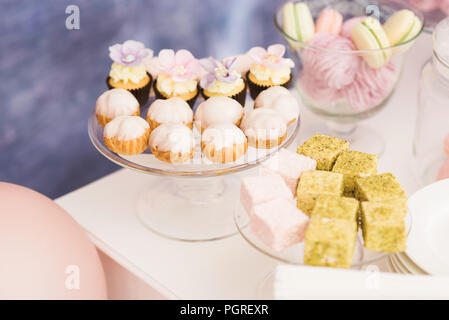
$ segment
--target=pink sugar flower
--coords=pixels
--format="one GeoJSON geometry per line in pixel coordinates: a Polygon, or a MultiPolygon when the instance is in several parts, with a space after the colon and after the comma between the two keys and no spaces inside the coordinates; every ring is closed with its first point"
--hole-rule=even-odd
{"type": "Polygon", "coordinates": [[[291,59],[287,58],[283,58],[285,51],[285,46],[280,44],[276,44],[268,47],[266,51],[263,47],[255,47],[251,49],[247,54],[258,64],[264,65],[265,67],[273,69],[280,69],[285,67],[294,68],[294,63],[291,59]]]}
{"type": "Polygon", "coordinates": [[[159,64],[161,69],[161,73],[166,74],[172,77],[173,81],[178,82],[186,82],[198,77],[201,69],[199,62],[188,50],[183,49],[176,52],[170,49],[161,50],[158,56],[159,60],[159,64]]]}

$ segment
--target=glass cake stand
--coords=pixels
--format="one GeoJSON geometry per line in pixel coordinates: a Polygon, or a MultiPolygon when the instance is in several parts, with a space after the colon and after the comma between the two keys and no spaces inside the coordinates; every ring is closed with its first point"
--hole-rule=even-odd
{"type": "MultiPolygon", "coordinates": [[[[151,181],[148,186],[136,194],[135,210],[138,217],[145,227],[158,234],[167,238],[185,241],[208,241],[222,239],[237,233],[233,217],[235,205],[239,198],[240,183],[237,173],[254,168],[274,154],[279,148],[286,147],[294,141],[299,131],[300,119],[295,123],[289,126],[286,139],[279,147],[267,150],[248,147],[248,152],[243,158],[228,164],[215,164],[202,156],[200,144],[200,133],[194,128],[196,146],[194,159],[187,164],[171,164],[160,161],[154,157],[149,149],[140,155],[130,156],[119,155],[106,148],[103,139],[103,128],[96,119],[94,111],[88,121],[88,131],[91,141],[97,150],[109,160],[123,167],[137,171],[143,174],[157,175],[160,179],[151,181]]],[[[248,95],[244,111],[247,112],[253,108],[253,102],[248,95]]],[[[142,109],[141,116],[145,119],[148,107],[142,109]]],[[[202,102],[198,101],[196,105],[202,102]]]]}
{"type": "MultiPolygon", "coordinates": [[[[292,265],[304,265],[303,255],[304,253],[304,242],[295,245],[280,251],[275,251],[260,240],[256,235],[251,232],[249,225],[250,219],[246,211],[239,202],[236,206],[234,213],[234,219],[236,227],[243,238],[254,248],[265,255],[276,260],[280,263],[292,265]]],[[[356,245],[351,268],[355,270],[364,270],[368,271],[379,270],[375,263],[391,255],[387,253],[377,252],[368,250],[363,247],[363,238],[360,230],[356,240],[356,245]]],[[[275,273],[273,269],[264,277],[260,283],[257,291],[260,299],[273,299],[273,286],[275,282],[275,273]]],[[[406,229],[407,237],[410,233],[412,225],[412,220],[410,212],[406,216],[406,229]]]]}

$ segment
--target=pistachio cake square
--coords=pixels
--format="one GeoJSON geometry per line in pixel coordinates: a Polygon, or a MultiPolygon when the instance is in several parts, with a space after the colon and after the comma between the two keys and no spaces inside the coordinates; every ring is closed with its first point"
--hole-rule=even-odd
{"type": "Polygon", "coordinates": [[[327,136],[320,134],[315,134],[298,147],[297,152],[298,153],[316,160],[317,164],[317,170],[323,170],[330,171],[338,157],[341,153],[349,148],[349,143],[343,140],[336,138],[327,136]]]}
{"type": "Polygon", "coordinates": [[[304,251],[304,264],[308,265],[341,268],[348,268],[351,266],[356,242],[357,233],[352,222],[345,220],[316,217],[312,219],[306,232],[304,251]]]}
{"type": "Polygon", "coordinates": [[[373,175],[377,175],[378,165],[378,159],[377,155],[369,154],[357,151],[348,150],[342,152],[337,159],[332,169],[332,172],[340,173],[344,175],[344,196],[354,196],[355,184],[355,179],[361,177],[365,177],[373,175]]]}
{"type": "Polygon", "coordinates": [[[400,199],[407,199],[406,194],[404,190],[399,183],[393,174],[389,173],[383,173],[385,174],[375,175],[371,176],[362,178],[356,178],[355,183],[355,197],[361,201],[366,201],[377,202],[400,199]]]}
{"type": "Polygon", "coordinates": [[[297,205],[299,209],[309,216],[311,216],[318,196],[323,194],[341,196],[343,192],[343,176],[342,174],[325,171],[312,170],[310,171],[306,171],[302,173],[301,178],[298,184],[297,195],[297,205]]]}
{"type": "Polygon", "coordinates": [[[312,219],[316,217],[334,219],[341,219],[353,223],[355,228],[357,229],[357,222],[359,207],[359,202],[352,198],[342,197],[334,195],[326,195],[322,194],[324,195],[319,195],[312,213],[312,219]]]}
{"type": "Polygon", "coordinates": [[[407,238],[406,231],[405,217],[407,212],[406,208],[398,201],[395,206],[394,202],[389,201],[385,203],[381,202],[362,202],[361,207],[362,229],[364,241],[364,245],[368,250],[386,252],[401,252],[405,251],[407,238]]]}

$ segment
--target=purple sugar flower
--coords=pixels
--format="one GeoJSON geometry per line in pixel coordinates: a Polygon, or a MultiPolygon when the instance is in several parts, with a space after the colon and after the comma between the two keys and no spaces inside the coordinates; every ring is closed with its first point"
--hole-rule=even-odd
{"type": "Polygon", "coordinates": [[[200,81],[200,85],[203,89],[207,89],[214,84],[216,80],[221,81],[225,83],[233,83],[238,80],[240,76],[234,73],[236,65],[236,57],[227,59],[222,63],[216,60],[211,57],[208,58],[202,59],[201,58],[200,62],[203,68],[207,73],[200,81]]]}
{"type": "Polygon", "coordinates": [[[149,49],[145,48],[144,44],[140,42],[133,40],[128,40],[121,44],[116,44],[108,48],[110,52],[109,56],[113,61],[125,66],[137,66],[141,64],[144,58],[153,56],[153,51],[149,49]]]}

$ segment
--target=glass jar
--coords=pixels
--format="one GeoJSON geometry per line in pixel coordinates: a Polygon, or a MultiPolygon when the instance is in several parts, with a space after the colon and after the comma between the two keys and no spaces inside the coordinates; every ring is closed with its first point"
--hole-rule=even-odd
{"type": "Polygon", "coordinates": [[[418,179],[422,185],[426,185],[438,180],[449,178],[449,139],[445,139],[449,136],[449,17],[439,23],[436,27],[433,34],[433,57],[426,62],[423,67],[421,73],[417,118],[413,149],[415,171],[418,179]]]}

